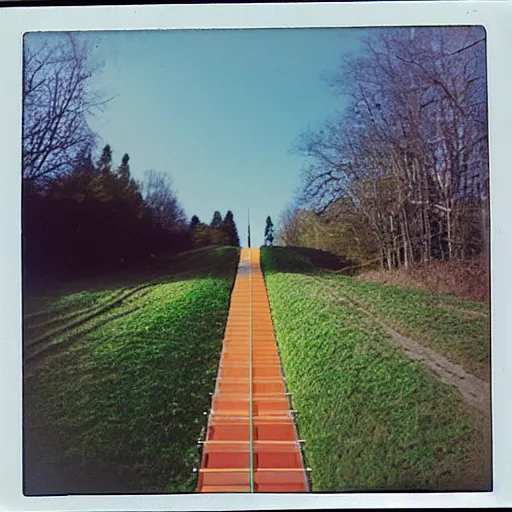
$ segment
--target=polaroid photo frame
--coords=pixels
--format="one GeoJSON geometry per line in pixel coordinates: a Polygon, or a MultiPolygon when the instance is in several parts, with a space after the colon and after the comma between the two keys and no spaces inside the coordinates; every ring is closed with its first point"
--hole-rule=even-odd
{"type": "MultiPolygon", "coordinates": [[[[508,23],[512,20],[512,4],[507,1],[408,1],[403,2],[302,3],[302,4],[216,4],[216,5],[204,5],[41,6],[34,4],[30,7],[12,4],[0,11],[1,46],[0,46],[0,69],[2,69],[2,79],[0,83],[0,97],[2,98],[1,127],[2,155],[3,155],[3,186],[0,187],[0,221],[2,234],[2,265],[0,266],[0,273],[2,274],[1,312],[2,311],[2,333],[1,333],[3,351],[0,375],[2,421],[0,422],[1,436],[0,495],[2,508],[9,511],[34,511],[73,510],[73,511],[93,511],[141,510],[267,510],[267,509],[404,508],[405,507],[413,508],[433,507],[433,508],[472,507],[502,507],[512,504],[512,491],[509,489],[512,476],[508,462],[512,459],[512,445],[509,434],[511,423],[508,405],[508,390],[511,383],[507,372],[510,363],[512,363],[512,350],[508,341],[508,297],[510,296],[509,287],[512,281],[508,264],[508,252],[511,250],[509,220],[512,217],[511,201],[509,200],[509,190],[512,183],[509,172],[510,119],[512,119],[512,105],[510,100],[510,84],[512,80],[512,67],[508,51],[512,47],[512,33],[508,23]],[[301,51],[304,51],[304,66],[311,65],[318,55],[322,55],[322,48],[328,48],[330,44],[317,35],[331,30],[340,34],[344,31],[358,30],[365,35],[379,29],[396,31],[398,42],[405,41],[399,33],[402,30],[408,30],[414,38],[414,30],[421,33],[422,29],[453,30],[455,35],[460,27],[471,27],[483,37],[477,38],[466,47],[442,49],[439,45],[431,48],[432,51],[442,51],[444,55],[454,55],[484,41],[485,49],[481,53],[475,53],[467,63],[454,60],[464,73],[474,65],[486,85],[477,95],[480,100],[484,97],[487,104],[482,111],[487,118],[481,138],[475,139],[474,144],[483,144],[480,154],[483,160],[465,161],[463,165],[488,165],[489,193],[487,197],[491,200],[487,212],[490,220],[489,238],[490,278],[489,283],[490,295],[490,309],[488,313],[484,310],[473,311],[460,316],[460,324],[453,326],[451,333],[461,329],[455,343],[463,343],[460,334],[471,322],[468,318],[488,318],[491,332],[490,353],[490,370],[487,376],[473,382],[469,376],[466,380],[472,381],[464,388],[447,390],[455,382],[450,380],[460,367],[445,366],[438,379],[445,383],[429,390],[431,402],[436,400],[449,406],[460,402],[460,395],[465,393],[465,403],[469,403],[471,408],[482,411],[486,406],[481,400],[493,406],[488,421],[488,429],[481,434],[492,439],[492,448],[487,453],[488,469],[492,482],[483,484],[477,471],[476,476],[476,488],[468,488],[467,490],[455,490],[437,485],[434,489],[407,486],[407,479],[399,469],[397,474],[402,474],[402,490],[387,490],[385,485],[380,489],[338,489],[335,491],[327,484],[319,490],[315,472],[323,464],[312,457],[320,455],[308,455],[311,460],[302,459],[304,452],[299,449],[291,455],[287,452],[290,459],[297,456],[302,464],[298,466],[300,474],[304,477],[304,489],[310,492],[275,492],[275,484],[279,483],[279,470],[274,472],[265,482],[273,489],[266,492],[258,492],[258,486],[264,481],[254,479],[256,458],[265,452],[252,450],[263,439],[256,437],[252,429],[248,429],[251,438],[233,441],[229,450],[236,451],[237,443],[250,443],[250,469],[248,474],[243,462],[238,468],[222,466],[209,468],[203,456],[198,464],[190,467],[190,476],[183,477],[184,492],[180,492],[177,485],[168,493],[162,487],[153,492],[149,483],[145,492],[115,491],[123,487],[115,486],[110,491],[104,486],[101,491],[95,492],[94,481],[88,491],[80,492],[51,491],[51,486],[45,487],[44,481],[51,481],[52,477],[43,463],[38,474],[30,477],[44,483],[39,486],[39,491],[27,491],[27,476],[31,471],[27,467],[27,454],[24,455],[24,443],[27,443],[27,421],[37,424],[39,403],[33,404],[32,416],[27,420],[27,403],[24,404],[23,393],[30,387],[26,380],[27,368],[23,360],[39,358],[39,351],[50,350],[55,340],[62,341],[66,336],[58,327],[72,324],[79,329],[89,318],[88,315],[95,315],[102,307],[110,308],[116,301],[124,300],[122,294],[138,293],[145,286],[143,282],[123,284],[115,295],[101,295],[104,292],[100,287],[95,290],[97,296],[84,294],[80,296],[74,289],[72,301],[77,301],[75,306],[71,303],[66,304],[65,300],[59,303],[45,302],[39,296],[40,302],[28,303],[23,296],[24,275],[27,274],[22,265],[22,210],[31,212],[31,221],[37,224],[44,210],[39,210],[41,203],[32,203],[39,206],[31,206],[25,199],[22,207],[22,197],[24,192],[22,180],[22,170],[30,166],[31,177],[36,176],[38,170],[44,169],[45,161],[52,156],[44,156],[41,161],[31,160],[29,154],[30,151],[37,152],[37,141],[28,152],[23,150],[24,127],[27,128],[27,112],[24,112],[24,98],[30,88],[26,84],[24,89],[23,64],[25,54],[25,69],[27,68],[27,51],[32,51],[34,55],[44,47],[45,42],[52,40],[49,34],[77,33],[79,43],[86,42],[93,53],[97,41],[93,38],[101,34],[105,48],[113,41],[111,48],[118,49],[116,65],[125,58],[125,67],[113,68],[126,70],[130,60],[122,51],[123,44],[135,52],[139,46],[138,56],[133,58],[133,66],[143,63],[153,43],[162,56],[165,53],[165,45],[171,45],[173,36],[181,37],[174,48],[168,50],[179,57],[180,48],[192,49],[188,55],[194,57],[194,48],[204,47],[210,43],[220,49],[237,46],[239,62],[244,62],[242,48],[251,48],[253,55],[258,55],[260,59],[268,58],[272,63],[267,69],[279,76],[279,70],[286,61],[272,57],[272,44],[283,44],[288,50],[287,57],[300,59],[301,51]],[[191,492],[190,479],[194,481],[194,489],[206,474],[230,473],[237,475],[230,490],[233,491],[237,485],[240,488],[247,484],[248,488],[242,492],[191,492]],[[279,34],[301,34],[301,37],[286,41],[285,39],[279,39],[279,34]],[[34,318],[41,314],[35,323],[27,323],[27,315],[34,318]],[[312,461],[312,475],[307,472],[306,462],[312,461]],[[23,340],[32,335],[31,345],[28,348],[23,340]],[[139,41],[129,34],[146,34],[139,41]],[[243,34],[261,34],[250,40],[243,34]],[[219,44],[215,37],[220,33],[224,39],[219,44]],[[485,392],[481,390],[481,382],[485,380],[485,392]],[[194,44],[194,33],[201,41],[194,44]],[[265,43],[265,39],[274,38],[271,44],[265,43]],[[308,32],[316,36],[308,39],[308,32]],[[124,37],[124,43],[115,42],[124,37]]],[[[242,246],[251,247],[251,236],[252,236],[252,248],[273,244],[273,226],[265,218],[266,204],[262,208],[261,201],[253,198],[262,197],[268,193],[271,198],[271,189],[279,170],[269,171],[267,168],[263,178],[268,181],[262,184],[257,176],[247,174],[242,176],[246,181],[247,196],[238,191],[233,201],[236,205],[235,220],[238,222],[238,236],[242,246]]],[[[124,119],[132,119],[133,126],[124,132],[124,139],[115,139],[115,130],[108,132],[107,124],[96,125],[106,144],[113,138],[116,140],[136,141],[138,137],[148,137],[143,134],[149,130],[148,120],[157,118],[158,106],[151,94],[164,98],[165,87],[157,83],[150,83],[148,76],[144,75],[146,69],[141,65],[141,72],[125,75],[142,82],[146,79],[149,81],[144,85],[147,96],[138,105],[137,97],[130,98],[133,111],[124,119]],[[153,110],[150,116],[147,113],[144,100],[153,110]]],[[[225,258],[232,258],[232,269],[238,268],[235,278],[231,306],[232,308],[236,303],[235,293],[238,288],[240,295],[253,293],[258,286],[261,292],[265,285],[260,271],[260,251],[253,252],[242,249],[240,261],[227,251],[225,258]]],[[[372,96],[373,104],[369,107],[367,95],[362,95],[362,105],[355,102],[354,121],[351,125],[372,127],[369,122],[384,123],[386,118],[382,111],[394,104],[393,108],[401,108],[402,103],[408,107],[406,100],[395,90],[394,103],[388,103],[390,97],[372,96]]],[[[130,147],[119,147],[117,141],[108,150],[100,144],[99,153],[90,157],[91,168],[104,176],[116,176],[116,179],[123,180],[123,169],[128,165],[128,159],[123,159],[123,151],[131,151],[130,147]]],[[[250,101],[233,95],[231,112],[229,102],[225,103],[225,123],[238,119],[241,137],[243,131],[246,136],[252,132],[247,127],[251,120],[257,126],[267,126],[262,121],[263,112],[258,113],[257,108],[249,108],[250,101]],[[251,118],[246,117],[242,123],[239,116],[255,116],[251,118]]],[[[275,109],[283,105],[283,116],[290,115],[290,104],[299,105],[302,98],[292,98],[297,89],[291,89],[290,97],[286,95],[286,88],[278,88],[278,81],[270,74],[262,77],[256,73],[250,76],[259,80],[261,88],[267,82],[273,84],[266,93],[269,104],[273,104],[275,109]]],[[[247,160],[256,159],[258,152],[265,151],[266,134],[256,133],[253,154],[234,153],[230,155],[231,169],[222,175],[222,179],[239,179],[240,169],[246,164],[251,169],[251,164],[247,160]]],[[[187,117],[187,108],[196,108],[197,111],[190,110],[191,126],[181,125],[183,130],[192,137],[194,127],[198,130],[198,140],[207,141],[200,125],[201,118],[199,106],[192,107],[185,94],[174,102],[170,111],[183,120],[187,117]]],[[[314,144],[319,142],[311,134],[319,134],[319,120],[330,116],[316,113],[317,109],[327,114],[336,101],[332,98],[319,100],[318,105],[311,98],[305,107],[312,117],[313,129],[308,140],[310,153],[317,151],[320,146],[314,144]]],[[[222,85],[234,84],[240,76],[232,75],[218,65],[224,61],[217,56],[207,71],[216,76],[215,87],[219,88],[208,93],[209,101],[215,103],[215,97],[223,97],[222,85]]],[[[268,386],[271,380],[255,380],[251,376],[248,381],[243,381],[242,387],[249,385],[249,417],[252,422],[264,408],[264,402],[255,402],[253,399],[258,393],[257,386],[268,386]]],[[[77,384],[72,393],[56,395],[48,410],[52,410],[56,421],[55,429],[59,430],[59,407],[69,407],[73,396],[79,397],[81,384],[77,384]]],[[[32,108],[31,136],[35,137],[43,129],[45,121],[40,107],[45,96],[36,97],[30,108],[32,108]]],[[[286,323],[286,317],[289,310],[295,315],[293,321],[296,321],[300,315],[291,307],[292,299],[289,304],[282,306],[280,311],[276,302],[273,303],[278,292],[270,293],[272,315],[281,315],[279,321],[287,329],[296,324],[286,323]]],[[[460,440],[465,435],[464,425],[445,423],[433,435],[443,435],[448,445],[450,437],[460,440]]],[[[269,314],[255,309],[251,301],[250,314],[250,338],[256,343],[258,325],[261,326],[269,314]],[[258,319],[254,324],[253,316],[258,319]]],[[[262,375],[270,368],[270,344],[262,348],[260,363],[263,362],[261,367],[254,366],[251,358],[248,366],[242,361],[239,365],[262,375]]],[[[398,248],[395,255],[387,255],[383,252],[380,257],[384,266],[388,261],[390,267],[406,259],[409,249],[398,248]]],[[[81,438],[84,444],[76,447],[75,454],[80,456],[90,448],[97,453],[98,460],[101,459],[101,450],[107,452],[110,447],[87,445],[88,437],[81,438]]],[[[75,265],[75,268],[84,268],[92,254],[86,253],[87,245],[80,246],[73,254],[76,262],[83,255],[83,262],[75,265]]],[[[217,376],[217,363],[210,363],[212,396],[206,397],[208,404],[212,399],[221,402],[223,397],[215,396],[214,382],[217,376]]],[[[60,210],[55,218],[50,215],[51,223],[58,222],[65,223],[67,214],[69,222],[75,222],[73,210],[60,210]]],[[[190,270],[188,267],[198,257],[201,265],[207,265],[202,259],[201,250],[194,255],[192,253],[182,261],[182,273],[190,270]]],[[[172,371],[179,373],[180,365],[188,375],[193,375],[193,366],[187,366],[186,358],[195,356],[183,354],[181,366],[176,359],[172,371]]],[[[172,304],[172,308],[178,307],[169,293],[164,290],[156,299],[163,308],[169,307],[167,304],[172,304]]],[[[216,149],[213,145],[205,146],[204,151],[212,155],[202,160],[201,158],[195,160],[197,168],[214,160],[216,149]]],[[[172,151],[179,160],[188,151],[190,154],[193,150],[193,141],[188,148],[182,149],[169,144],[170,158],[172,160],[172,151]]],[[[130,393],[131,388],[125,382],[125,387],[117,382],[105,396],[106,400],[117,392],[130,393]]],[[[195,95],[201,97],[198,81],[181,84],[181,91],[188,90],[195,95]]],[[[373,440],[377,444],[389,434],[385,427],[375,428],[373,440]]],[[[162,137],[162,131],[168,129],[170,138],[180,127],[160,123],[156,131],[162,137]]],[[[298,116],[297,135],[308,130],[307,116],[298,116]]],[[[350,61],[350,52],[356,52],[355,43],[359,36],[352,38],[351,42],[344,42],[343,37],[338,45],[354,45],[345,47],[350,61]]],[[[86,396],[72,405],[77,415],[87,409],[86,396]]],[[[293,389],[294,379],[298,390],[301,371],[291,372],[287,383],[293,389]]],[[[278,468],[292,483],[298,482],[289,466],[278,468]]],[[[236,381],[239,384],[240,379],[246,378],[244,372],[223,383],[226,389],[236,381]]],[[[198,174],[190,170],[189,181],[199,180],[200,176],[207,176],[208,171],[204,169],[198,174]]],[[[76,193],[73,183],[64,185],[70,187],[59,200],[66,202],[69,194],[76,193]]],[[[76,129],[78,131],[84,127],[70,123],[68,132],[60,134],[66,142],[66,136],[76,129]]],[[[169,69],[162,68],[162,76],[178,81],[169,70],[173,63],[169,64],[169,69]]],[[[353,60],[350,76],[356,77],[358,72],[364,72],[364,69],[355,65],[353,60]]],[[[142,169],[146,164],[138,162],[135,148],[132,155],[134,166],[142,169]]],[[[209,227],[205,224],[201,236],[208,237],[208,229],[214,228],[215,214],[209,227]]],[[[453,140],[466,140],[467,131],[459,130],[453,140]]],[[[58,104],[58,94],[66,84],[53,89],[53,101],[58,104]]],[[[250,295],[254,303],[262,303],[267,295],[250,295]]],[[[39,268],[36,264],[44,257],[44,250],[34,257],[36,275],[39,268]]],[[[63,241],[63,247],[80,243],[80,238],[63,241]]],[[[286,352],[286,342],[280,340],[277,334],[281,356],[286,352]]],[[[293,421],[290,424],[295,437],[292,439],[293,444],[300,444],[293,421]]],[[[222,332],[216,335],[218,347],[217,358],[220,358],[222,332]]],[[[416,449],[421,459],[421,443],[411,442],[411,450],[416,449]]],[[[200,200],[194,208],[201,212],[199,216],[202,221],[209,213],[202,213],[200,200]]],[[[427,352],[419,352],[411,359],[428,359],[427,352]]],[[[236,313],[239,322],[246,321],[247,311],[240,307],[246,313],[236,313]]],[[[324,448],[323,456],[328,467],[327,459],[335,453],[324,448]]],[[[425,100],[425,108],[428,109],[428,104],[437,101],[435,94],[425,100]]],[[[210,188],[202,193],[204,198],[221,189],[210,188]]],[[[293,186],[298,186],[298,180],[285,183],[291,194],[293,186]]],[[[158,268],[158,255],[151,254],[153,268],[158,268]]],[[[122,325],[132,310],[130,308],[119,312],[128,315],[116,325],[122,325]]],[[[421,388],[421,383],[428,381],[411,374],[411,379],[421,379],[414,382],[421,388]]],[[[212,422],[211,408],[207,410],[203,419],[212,422]]],[[[217,112],[217,131],[222,131],[220,119],[223,117],[217,112]]],[[[226,245],[213,239],[202,245],[226,245]]],[[[448,121],[455,119],[456,114],[443,112],[448,121]]],[[[38,438],[30,442],[33,450],[40,446],[38,438]]],[[[216,219],[225,227],[228,215],[216,219]]],[[[271,465],[279,465],[283,457],[279,454],[271,465]]],[[[269,431],[277,431],[281,426],[270,423],[269,431]]],[[[204,432],[201,434],[199,452],[205,444],[204,432]]],[[[350,163],[340,160],[334,167],[340,168],[350,163]]],[[[161,175],[157,172],[145,178],[157,180],[161,175]]],[[[357,352],[366,350],[362,344],[351,349],[357,352]]],[[[106,355],[106,344],[95,353],[106,355]]],[[[319,68],[326,69],[323,62],[319,66],[311,68],[316,74],[319,68]]],[[[140,304],[132,304],[134,311],[145,300],[141,293],[140,304]]],[[[288,270],[289,276],[295,272],[308,274],[309,271],[288,270]]],[[[85,387],[87,385],[87,375],[79,375],[85,387]]],[[[187,189],[183,181],[177,184],[186,194],[187,189]]],[[[451,247],[448,249],[443,244],[439,251],[457,251],[451,247]]],[[[173,404],[180,408],[192,398],[192,395],[182,403],[173,404]]],[[[118,91],[111,96],[108,89],[104,98],[109,101],[118,91]]],[[[369,138],[368,143],[378,141],[378,134],[369,138]]],[[[41,367],[36,365],[31,370],[36,376],[41,367]]],[[[283,387],[283,396],[273,401],[288,400],[283,387]]],[[[178,285],[183,287],[193,286],[191,276],[188,283],[178,285]]],[[[470,328],[466,335],[469,340],[475,334],[470,328]]],[[[92,282],[95,273],[83,274],[92,282]]],[[[127,237],[133,237],[135,229],[127,230],[127,237]]],[[[457,414],[457,408],[449,409],[446,418],[452,413],[457,414]]],[[[333,294],[324,294],[322,300],[330,300],[333,294]]],[[[357,436],[346,441],[357,445],[357,436]]],[[[331,150],[339,141],[330,139],[331,150]]],[[[309,282],[303,281],[303,293],[305,293],[309,282]]],[[[207,490],[216,486],[215,482],[209,486],[202,481],[207,490]]],[[[111,242],[113,252],[120,242],[111,242]]],[[[133,378],[146,378],[147,375],[135,374],[133,378]]],[[[465,187],[471,187],[472,178],[467,180],[465,187]]],[[[403,128],[408,133],[415,128],[410,126],[403,128]]],[[[424,414],[426,411],[416,408],[416,414],[424,414]]],[[[426,52],[424,58],[427,63],[431,55],[426,52]]],[[[51,230],[38,240],[51,236],[51,230]]],[[[124,421],[123,418],[111,418],[115,422],[124,421]]],[[[393,358],[395,356],[383,353],[382,357],[393,358]]],[[[377,211],[375,205],[369,208],[369,212],[377,211]]],[[[357,414],[351,414],[357,426],[357,414]]],[[[182,58],[180,65],[186,65],[186,58],[182,58]]],[[[33,88],[40,87],[40,83],[32,83],[33,88]]],[[[101,184],[93,190],[104,190],[101,184]]],[[[325,371],[330,371],[326,358],[325,371]]],[[[423,61],[415,61],[414,65],[419,66],[423,61]]],[[[96,106],[101,107],[102,100],[98,100],[96,106]]],[[[435,118],[436,109],[432,109],[431,114],[435,118]]],[[[232,354],[240,350],[235,345],[232,354]]],[[[371,464],[371,458],[365,460],[365,464],[371,464]]],[[[380,172],[382,162],[375,169],[380,172]]],[[[124,265],[123,254],[118,255],[124,265]]],[[[342,414],[339,409],[331,414],[342,414]]],[[[37,69],[34,68],[34,77],[37,78],[37,69]]],[[[386,165],[392,165],[392,156],[386,165]]],[[[334,72],[337,62],[332,61],[334,72]]],[[[114,79],[111,72],[109,85],[114,79]]],[[[112,229],[118,234],[119,226],[112,229]]],[[[267,128],[271,133],[273,129],[269,124],[267,128]]],[[[189,218],[194,212],[187,210],[189,218]]],[[[279,212],[271,213],[274,219],[279,212]]],[[[241,405],[236,405],[238,415],[241,405]]],[[[68,424],[68,434],[73,430],[68,424]]],[[[109,243],[108,236],[105,240],[105,246],[109,243]]],[[[310,247],[314,247],[315,241],[310,242],[310,247]]],[[[44,450],[38,457],[45,457],[44,450]]],[[[145,186],[153,186],[146,180],[145,186]]],[[[318,237],[318,229],[312,231],[318,237]]],[[[193,333],[192,327],[188,327],[189,333],[193,333]]],[[[199,80],[200,74],[192,75],[199,80]]],[[[385,229],[399,229],[393,224],[393,227],[385,229]]],[[[442,82],[435,85],[443,88],[442,82]]],[[[112,444],[117,437],[110,438],[112,444]]],[[[414,77],[408,82],[413,85],[414,77]]],[[[206,272],[207,276],[212,276],[210,271],[206,272]]],[[[277,348],[274,354],[279,358],[277,348]]],[[[403,53],[400,58],[407,60],[403,53]]],[[[109,218],[103,211],[104,219],[109,218]]],[[[73,46],[78,51],[81,46],[73,46]]],[[[169,86],[169,91],[177,85],[169,86]]],[[[468,90],[464,94],[474,94],[468,90]]],[[[364,323],[363,316],[358,321],[364,323]]],[[[405,380],[408,372],[404,370],[405,380]]],[[[475,450],[482,448],[477,444],[475,450]]],[[[293,344],[288,345],[289,352],[293,344]]],[[[293,419],[295,413],[289,413],[293,419]]],[[[214,424],[205,422],[205,426],[214,424]]],[[[99,51],[98,56],[105,56],[99,51]]],[[[458,80],[454,73],[453,80],[458,80]]],[[[442,94],[449,95],[449,90],[442,94]]],[[[300,406],[297,414],[301,415],[300,406]]],[[[433,456],[430,452],[425,457],[433,456]]],[[[297,300],[301,298],[298,291],[297,300]]],[[[202,299],[206,305],[207,298],[202,299]]],[[[433,302],[431,308],[437,307],[433,302]]],[[[108,360],[113,361],[111,354],[108,360]]],[[[479,365],[474,372],[478,373],[479,365]]],[[[393,368],[401,368],[400,364],[393,368]]],[[[54,254],[59,255],[60,249],[54,254]]],[[[119,125],[116,125],[116,130],[119,130],[119,125]]],[[[435,139],[436,134],[430,134],[435,139]]],[[[223,141],[229,146],[229,141],[223,141]]],[[[142,179],[142,174],[136,177],[142,179]]],[[[280,441],[270,441],[279,444],[280,441]]],[[[333,130],[330,135],[337,133],[333,130]]],[[[72,82],[65,82],[69,86],[72,82]]],[[[437,448],[443,450],[442,445],[437,448]]],[[[399,216],[400,222],[404,219],[399,216]]],[[[361,306],[361,303],[352,306],[361,306]]],[[[321,204],[316,205],[321,209],[321,204]]],[[[310,184],[314,186],[314,180],[310,184]]]]}

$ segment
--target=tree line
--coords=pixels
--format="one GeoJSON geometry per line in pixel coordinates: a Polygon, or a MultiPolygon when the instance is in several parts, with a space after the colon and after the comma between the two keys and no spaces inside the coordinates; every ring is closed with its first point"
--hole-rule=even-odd
{"type": "Polygon", "coordinates": [[[363,53],[344,57],[336,72],[327,77],[334,92],[347,100],[345,108],[326,122],[322,129],[303,133],[299,138],[295,149],[309,160],[303,172],[301,189],[296,201],[281,212],[278,239],[281,244],[307,246],[330,250],[362,263],[374,261],[386,268],[407,267],[416,262],[477,258],[481,257],[487,264],[489,248],[489,163],[487,121],[487,89],[484,30],[478,27],[374,29],[363,41],[363,53]]]}
{"type": "Polygon", "coordinates": [[[109,100],[92,89],[92,79],[100,68],[89,63],[90,47],[72,34],[58,34],[42,40],[29,35],[24,48],[22,191],[23,260],[25,276],[36,278],[50,274],[77,273],[110,269],[127,263],[147,260],[157,253],[171,253],[211,244],[240,245],[232,212],[228,211],[224,219],[216,211],[208,232],[211,238],[199,235],[201,224],[195,215],[190,223],[173,187],[172,177],[168,173],[152,170],[146,172],[143,180],[137,181],[131,175],[129,154],[125,154],[117,165],[113,161],[112,148],[107,143],[97,155],[98,138],[88,125],[89,116],[104,110],[109,100]]]}
{"type": "Polygon", "coordinates": [[[223,219],[220,211],[215,211],[210,224],[203,223],[196,215],[192,216],[190,223],[190,229],[192,240],[194,247],[203,247],[211,245],[217,245],[240,246],[240,241],[237,228],[234,219],[233,214],[229,209],[223,219]]]}

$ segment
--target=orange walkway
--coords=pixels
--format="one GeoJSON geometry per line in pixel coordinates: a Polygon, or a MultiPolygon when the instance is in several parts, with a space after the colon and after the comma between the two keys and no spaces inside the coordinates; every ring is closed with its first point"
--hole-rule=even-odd
{"type": "Polygon", "coordinates": [[[308,485],[300,448],[284,385],[264,280],[260,267],[260,250],[243,248],[241,252],[240,263],[232,295],[216,386],[212,401],[207,433],[203,446],[202,462],[199,471],[198,492],[308,492],[308,485]]]}

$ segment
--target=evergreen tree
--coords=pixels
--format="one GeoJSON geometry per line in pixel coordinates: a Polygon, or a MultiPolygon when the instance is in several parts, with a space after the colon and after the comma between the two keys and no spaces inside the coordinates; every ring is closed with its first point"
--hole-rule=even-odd
{"type": "Polygon", "coordinates": [[[228,210],[224,219],[222,223],[222,230],[224,231],[226,239],[226,243],[227,245],[239,247],[240,243],[239,237],[233,214],[230,210],[228,210]]]}
{"type": "Polygon", "coordinates": [[[220,212],[219,211],[215,211],[211,222],[210,227],[214,229],[220,229],[222,224],[222,217],[220,212]]]}
{"type": "Polygon", "coordinates": [[[112,151],[110,145],[107,144],[103,149],[102,153],[98,160],[96,165],[97,171],[89,182],[88,191],[91,196],[102,202],[108,202],[112,200],[114,195],[113,192],[116,186],[113,182],[115,177],[112,172],[112,151]]]}
{"type": "Polygon", "coordinates": [[[94,164],[92,155],[90,151],[85,151],[79,155],[76,159],[73,165],[71,172],[88,176],[92,175],[96,172],[96,168],[94,164]]]}
{"type": "Polygon", "coordinates": [[[102,153],[99,159],[98,158],[97,166],[100,172],[104,173],[108,173],[111,171],[112,163],[112,151],[110,145],[107,144],[103,149],[102,153]]]}
{"type": "Polygon", "coordinates": [[[190,231],[194,231],[196,227],[200,224],[200,221],[197,215],[193,215],[190,222],[189,227],[190,231]]]}
{"type": "Polygon", "coordinates": [[[266,220],[266,224],[264,236],[264,241],[265,245],[270,246],[274,245],[273,244],[274,238],[274,227],[270,216],[268,216],[266,220]]]}
{"type": "Polygon", "coordinates": [[[140,186],[133,178],[131,178],[129,162],[130,156],[126,153],[125,153],[120,164],[115,173],[116,188],[119,190],[120,194],[128,203],[142,205],[142,198],[140,186]]]}
{"type": "Polygon", "coordinates": [[[121,183],[125,183],[127,186],[130,179],[129,154],[124,154],[121,165],[118,167],[117,171],[117,175],[121,182],[121,183]]]}
{"type": "Polygon", "coordinates": [[[214,236],[217,232],[211,228],[212,227],[200,222],[195,226],[195,227],[192,233],[192,240],[194,248],[206,247],[215,244],[214,236]]]}
{"type": "MultiPolygon", "coordinates": [[[[23,191],[26,208],[23,215],[24,245],[24,267],[34,278],[46,271],[71,275],[84,270],[101,272],[123,264],[127,261],[144,261],[151,253],[164,252],[176,252],[190,248],[192,235],[186,229],[187,223],[174,191],[158,175],[154,176],[152,194],[149,202],[143,198],[140,184],[130,176],[129,156],[125,153],[119,166],[113,166],[111,149],[107,144],[98,159],[93,159],[89,151],[85,150],[75,157],[68,172],[48,181],[44,194],[35,188],[32,181],[25,180],[23,191]],[[161,218],[178,227],[173,231],[166,229],[169,224],[159,224],[155,226],[153,220],[155,207],[160,207],[161,218]]],[[[212,245],[212,234],[222,233],[203,224],[204,232],[198,237],[197,244],[212,245]]]]}
{"type": "Polygon", "coordinates": [[[84,152],[76,158],[70,172],[53,181],[51,186],[46,189],[46,196],[50,199],[62,199],[66,198],[74,201],[81,202],[90,196],[89,191],[90,182],[94,177],[97,172],[92,159],[90,152],[84,152]]]}

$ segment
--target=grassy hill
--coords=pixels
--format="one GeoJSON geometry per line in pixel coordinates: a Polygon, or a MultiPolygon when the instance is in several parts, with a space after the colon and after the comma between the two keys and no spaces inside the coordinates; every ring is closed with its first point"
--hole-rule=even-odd
{"type": "Polygon", "coordinates": [[[453,297],[360,282],[354,278],[335,275],[316,263],[327,260],[324,254],[277,247],[262,249],[262,261],[277,339],[289,391],[293,393],[293,407],[299,411],[297,423],[300,437],[306,439],[305,455],[312,472],[313,491],[368,489],[404,490],[411,489],[437,490],[490,489],[490,425],[486,416],[465,403],[456,389],[438,381],[421,362],[410,360],[387,332],[358,306],[420,343],[430,347],[484,379],[489,377],[489,330],[485,304],[457,299],[453,297]]]}
{"type": "MultiPolygon", "coordinates": [[[[203,431],[214,385],[232,286],[239,257],[239,249],[210,247],[152,261],[151,265],[102,278],[60,283],[24,290],[25,493],[88,493],[193,492],[200,451],[195,443],[203,431]]],[[[349,262],[328,253],[302,248],[263,248],[262,259],[276,334],[288,388],[293,394],[300,437],[306,439],[305,453],[315,491],[367,489],[483,490],[490,488],[490,420],[463,401],[456,388],[441,383],[420,361],[412,361],[373,318],[443,355],[479,378],[489,380],[489,333],[487,304],[449,296],[363,282],[335,273],[346,268],[349,262]]]]}
{"type": "Polygon", "coordinates": [[[206,248],[155,262],[150,268],[136,269],[109,278],[88,282],[63,283],[60,287],[25,295],[24,355],[25,457],[25,492],[29,494],[45,493],[130,492],[169,492],[194,491],[195,481],[192,468],[198,464],[200,452],[195,444],[205,424],[203,412],[209,408],[209,392],[213,391],[231,290],[240,252],[234,248],[206,248]]]}

